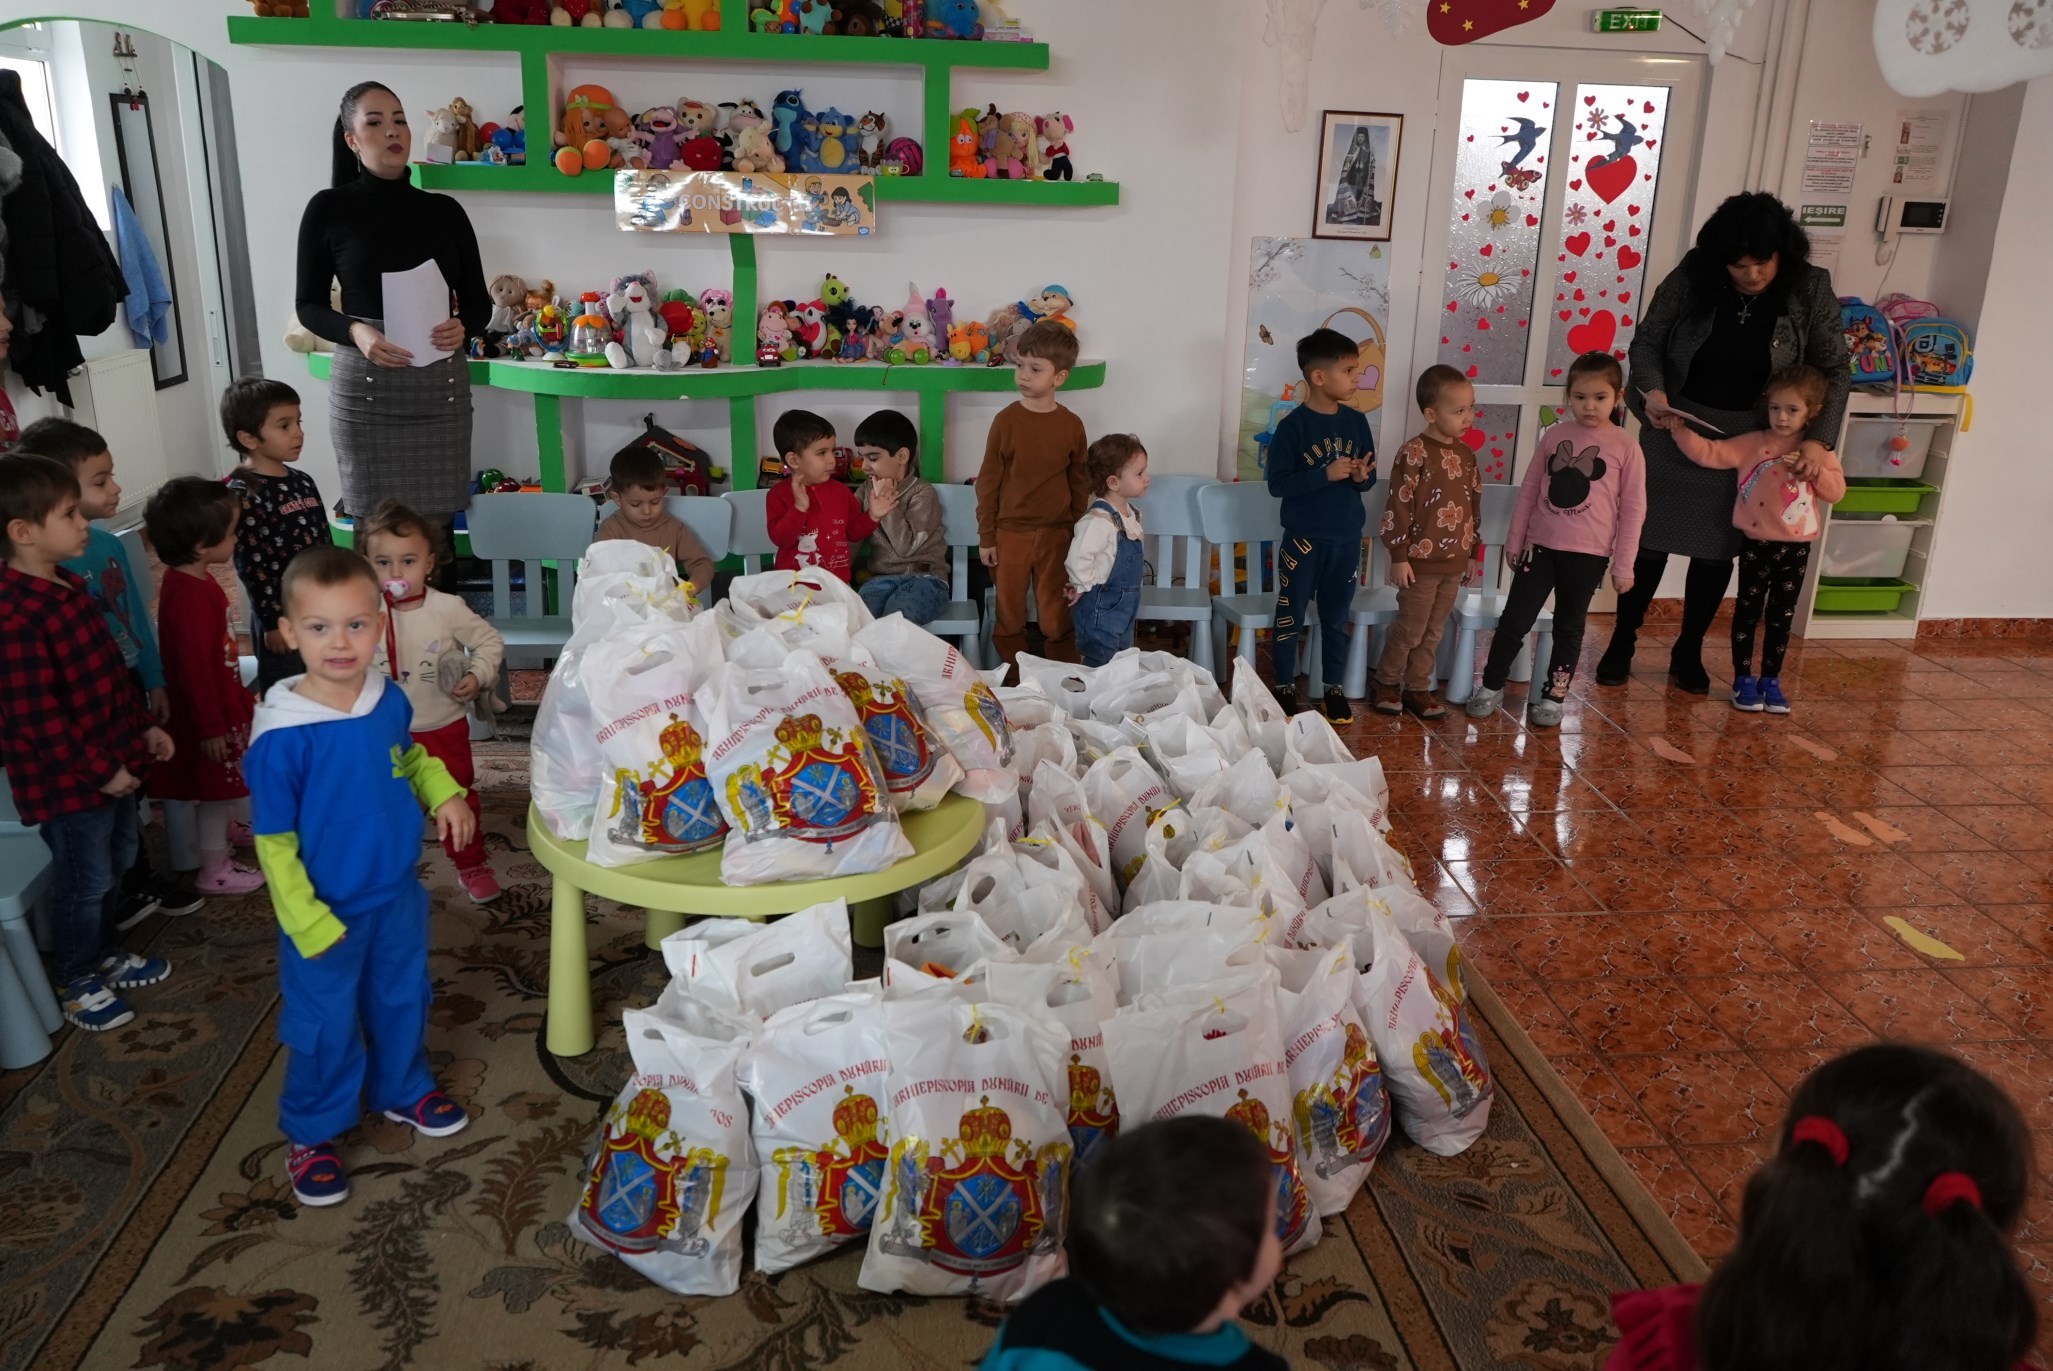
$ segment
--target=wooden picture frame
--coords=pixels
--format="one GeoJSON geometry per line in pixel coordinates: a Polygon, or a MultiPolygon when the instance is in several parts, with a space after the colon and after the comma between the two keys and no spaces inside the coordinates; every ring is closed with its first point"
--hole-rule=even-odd
{"type": "Polygon", "coordinates": [[[1312,237],[1389,242],[1394,215],[1394,200],[1400,156],[1403,115],[1394,113],[1327,110],[1322,116],[1312,229],[1312,237]]]}

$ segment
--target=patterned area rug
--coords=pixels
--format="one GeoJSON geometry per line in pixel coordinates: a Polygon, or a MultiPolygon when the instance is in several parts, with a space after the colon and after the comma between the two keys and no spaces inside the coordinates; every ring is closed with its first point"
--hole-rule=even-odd
{"type": "MultiPolygon", "coordinates": [[[[876,1295],[857,1288],[858,1254],[848,1253],[771,1279],[748,1274],[735,1298],[676,1299],[567,1233],[595,1120],[627,1072],[618,1009],[652,1000],[664,977],[660,959],[642,949],[638,913],[593,900],[598,1048],[562,1063],[541,1048],[548,941],[547,878],[524,850],[524,712],[518,709],[498,744],[483,746],[489,844],[508,894],[483,909],[464,899],[439,848],[423,845],[422,870],[434,897],[432,1059],[444,1085],[474,1116],[464,1135],[434,1143],[386,1122],[366,1123],[344,1145],[356,1193],[337,1210],[303,1211],[291,1200],[274,1113],[284,1060],[275,1043],[275,925],[262,896],[212,902],[201,916],[143,926],[143,941],[178,964],[170,983],[137,994],[138,1022],[108,1035],[67,1034],[54,1057],[0,1083],[0,1369],[159,1368],[175,1371],[305,1362],[327,1369],[617,1367],[674,1359],[703,1368],[964,1368],[986,1350],[1003,1311],[980,1303],[876,1295]]],[[[1394,1139],[1359,1200],[1247,1315],[1251,1333],[1298,1365],[1342,1371],[1520,1366],[1550,1371],[1599,1366],[1612,1340],[1608,1292],[1701,1277],[1702,1267],[1487,987],[1474,990],[1501,1093],[1486,1137],[1463,1156],[1444,1160],[1394,1139]]]]}

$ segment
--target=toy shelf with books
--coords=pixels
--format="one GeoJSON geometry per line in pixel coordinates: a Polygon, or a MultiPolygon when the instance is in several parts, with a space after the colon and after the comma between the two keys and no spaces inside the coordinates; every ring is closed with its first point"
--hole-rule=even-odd
{"type": "MultiPolygon", "coordinates": [[[[1115,182],[1010,180],[949,176],[947,149],[956,104],[951,75],[957,68],[1047,70],[1050,51],[1038,43],[757,33],[748,29],[748,0],[720,0],[721,29],[711,32],[362,19],[354,17],[355,0],[315,0],[315,12],[305,18],[229,17],[230,42],[247,45],[333,47],[517,56],[524,109],[540,113],[559,110],[571,85],[570,68],[591,62],[747,64],[771,70],[823,64],[894,74],[913,68],[920,80],[922,163],[918,174],[878,175],[872,183],[879,202],[926,202],[1051,208],[1117,204],[1119,188],[1115,182]]],[[[723,234],[730,257],[737,363],[678,371],[561,368],[549,362],[493,359],[472,362],[472,384],[531,395],[540,474],[545,490],[569,490],[581,476],[579,442],[565,434],[580,427],[583,401],[726,400],[731,450],[727,464],[738,489],[755,485],[758,451],[757,396],[794,392],[854,390],[911,394],[917,398],[922,475],[943,480],[946,397],[951,392],[1001,392],[1013,389],[1013,368],[1003,366],[814,361],[764,367],[739,361],[754,355],[759,307],[755,235],[723,234]]],[[[566,176],[549,159],[551,118],[530,120],[536,153],[523,165],[416,163],[411,176],[421,188],[439,191],[606,195],[615,187],[611,172],[566,176]]],[[[1087,359],[1073,368],[1067,390],[1101,387],[1107,364],[1087,359]]],[[[331,359],[313,353],[309,371],[325,380],[331,359]]]]}
{"type": "Polygon", "coordinates": [[[1810,559],[1794,626],[1797,636],[1808,639],[1915,638],[1923,587],[1928,583],[1931,552],[1958,435],[1966,431],[1973,411],[1965,391],[1906,390],[1900,397],[1885,391],[1856,389],[1851,396],[1837,449],[1848,478],[1848,497],[1825,511],[1818,545],[1810,559]]]}

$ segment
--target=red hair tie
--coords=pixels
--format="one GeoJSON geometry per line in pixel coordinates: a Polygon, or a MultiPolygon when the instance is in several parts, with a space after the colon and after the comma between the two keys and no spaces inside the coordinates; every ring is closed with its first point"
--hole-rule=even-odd
{"type": "Polygon", "coordinates": [[[1964,1172],[1948,1171],[1937,1174],[1927,1187],[1922,1202],[1923,1210],[1928,1217],[1936,1218],[1956,1202],[1965,1202],[1978,1211],[1982,1208],[1982,1200],[1978,1185],[1973,1178],[1964,1172]]]}
{"type": "Polygon", "coordinates": [[[1797,1120],[1792,1131],[1792,1146],[1808,1142],[1823,1146],[1830,1155],[1835,1165],[1843,1167],[1850,1156],[1850,1145],[1844,1131],[1833,1121],[1821,1115],[1810,1115],[1797,1120]]]}

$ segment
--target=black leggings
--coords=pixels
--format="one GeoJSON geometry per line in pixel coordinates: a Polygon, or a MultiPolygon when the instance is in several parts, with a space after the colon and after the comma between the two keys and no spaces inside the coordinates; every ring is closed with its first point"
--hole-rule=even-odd
{"type": "Polygon", "coordinates": [[[1735,676],[1751,676],[1756,626],[1763,627],[1760,678],[1778,678],[1783,664],[1795,610],[1805,578],[1810,544],[1806,542],[1775,542],[1747,538],[1739,555],[1739,589],[1730,633],[1735,676]]]}
{"type": "Polygon", "coordinates": [[[1557,700],[1564,699],[1580,655],[1588,607],[1608,568],[1608,558],[1599,555],[1556,550],[1534,544],[1527,549],[1516,568],[1483,671],[1482,684],[1487,690],[1503,689],[1512,663],[1551,592],[1555,599],[1552,654],[1545,672],[1544,694],[1557,700]]]}
{"type": "MultiPolygon", "coordinates": [[[[1715,617],[1732,574],[1732,558],[1691,558],[1685,585],[1682,620],[1671,656],[1671,667],[1701,671],[1702,641],[1715,617]]],[[[1634,587],[1618,597],[1613,635],[1604,654],[1604,664],[1621,674],[1630,668],[1638,633],[1667,565],[1670,553],[1642,548],[1633,566],[1634,587]]]]}

